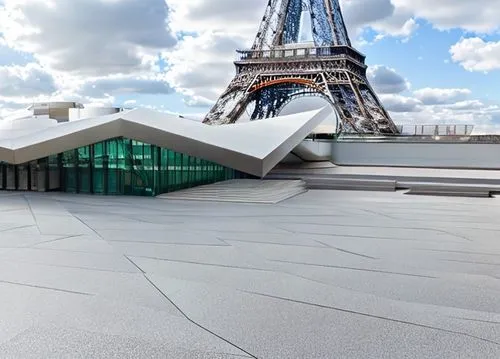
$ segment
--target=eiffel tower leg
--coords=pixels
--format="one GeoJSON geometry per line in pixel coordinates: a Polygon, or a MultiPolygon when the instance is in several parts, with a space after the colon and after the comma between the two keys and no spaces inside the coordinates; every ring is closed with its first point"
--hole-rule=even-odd
{"type": "Polygon", "coordinates": [[[342,73],[330,74],[329,89],[337,107],[344,132],[349,133],[374,134],[395,133],[398,132],[391,120],[389,115],[385,110],[366,80],[355,77],[347,71],[342,73]]]}
{"type": "Polygon", "coordinates": [[[368,82],[366,82],[359,85],[359,91],[363,100],[366,110],[369,114],[372,120],[372,122],[376,127],[378,133],[383,134],[395,134],[399,133],[399,130],[392,120],[389,114],[385,109],[377,96],[375,92],[368,82]]]}
{"type": "Polygon", "coordinates": [[[250,101],[250,97],[247,90],[253,80],[254,79],[247,74],[237,75],[230,84],[225,92],[221,96],[204,119],[204,123],[212,125],[219,125],[235,123],[237,121],[248,105],[250,101]]]}

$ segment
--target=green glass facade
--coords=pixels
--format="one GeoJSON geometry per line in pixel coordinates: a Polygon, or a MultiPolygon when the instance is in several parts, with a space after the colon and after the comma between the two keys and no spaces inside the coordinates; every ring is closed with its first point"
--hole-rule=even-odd
{"type": "Polygon", "coordinates": [[[11,190],[46,191],[55,190],[74,193],[99,194],[110,195],[114,194],[151,196],[197,186],[246,176],[242,173],[211,162],[167,149],[125,138],[117,138],[76,149],[21,165],[12,165],[0,162],[0,189],[11,190]]]}

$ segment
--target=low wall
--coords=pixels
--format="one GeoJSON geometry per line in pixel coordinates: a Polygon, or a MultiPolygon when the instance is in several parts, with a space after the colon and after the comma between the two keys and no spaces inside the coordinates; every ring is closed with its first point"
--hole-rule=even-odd
{"type": "Polygon", "coordinates": [[[314,140],[306,139],[299,144],[292,152],[292,154],[300,158],[301,160],[314,162],[315,161],[327,161],[331,159],[332,149],[332,140],[314,140]]]}
{"type": "Polygon", "coordinates": [[[470,143],[399,143],[377,142],[347,141],[345,142],[333,142],[332,147],[332,162],[338,165],[353,166],[381,166],[414,167],[453,168],[470,169],[500,169],[500,144],[470,143]]]}

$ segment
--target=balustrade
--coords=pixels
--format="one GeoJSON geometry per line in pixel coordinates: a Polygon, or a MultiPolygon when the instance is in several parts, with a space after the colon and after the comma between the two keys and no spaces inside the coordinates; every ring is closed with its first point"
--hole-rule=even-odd
{"type": "Polygon", "coordinates": [[[291,58],[297,59],[320,58],[351,58],[360,63],[364,63],[365,57],[361,54],[352,48],[347,46],[336,46],[332,47],[317,47],[289,48],[283,47],[270,50],[257,51],[249,50],[241,50],[237,51],[237,61],[266,60],[286,59],[291,58]]]}

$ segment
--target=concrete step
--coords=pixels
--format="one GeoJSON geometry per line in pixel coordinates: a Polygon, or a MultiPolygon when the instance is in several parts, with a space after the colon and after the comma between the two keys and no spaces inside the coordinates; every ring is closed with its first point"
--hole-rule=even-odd
{"type": "Polygon", "coordinates": [[[245,179],[241,180],[232,180],[193,188],[165,194],[156,197],[171,200],[213,201],[222,202],[256,203],[271,204],[278,203],[307,191],[305,182],[300,180],[252,180],[245,179]]]}
{"type": "MultiPolygon", "coordinates": [[[[373,175],[369,174],[357,175],[352,175],[328,173],[305,174],[293,173],[275,173],[265,177],[271,179],[301,179],[305,181],[308,189],[352,190],[383,191],[410,190],[406,194],[413,195],[435,195],[452,196],[475,197],[489,197],[493,194],[500,193],[500,181],[495,179],[461,177],[455,176],[451,177],[407,176],[373,175]]],[[[439,175],[439,170],[435,172],[439,175]]]]}
{"type": "Polygon", "coordinates": [[[299,178],[304,181],[308,189],[323,190],[346,190],[369,191],[389,191],[393,192],[396,191],[396,185],[398,183],[394,180],[380,179],[375,179],[371,178],[367,179],[363,178],[358,178],[338,177],[331,175],[318,175],[302,176],[302,177],[295,175],[279,174],[281,175],[272,175],[265,177],[267,178],[277,180],[299,180],[299,178]]]}
{"type": "Polygon", "coordinates": [[[380,174],[359,174],[351,173],[347,174],[343,173],[324,173],[318,172],[314,173],[287,171],[280,172],[276,171],[271,172],[265,179],[279,178],[284,179],[288,178],[299,179],[310,177],[335,178],[360,179],[394,180],[400,183],[443,183],[458,184],[485,185],[500,186],[500,179],[481,177],[481,178],[469,176],[466,173],[462,176],[450,176],[442,175],[442,172],[438,169],[435,170],[436,175],[430,176],[406,175],[395,175],[379,173],[380,174]]]}

